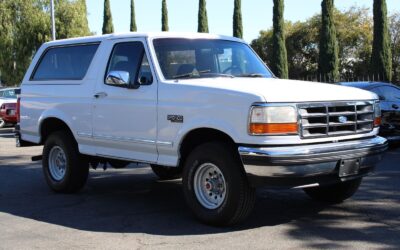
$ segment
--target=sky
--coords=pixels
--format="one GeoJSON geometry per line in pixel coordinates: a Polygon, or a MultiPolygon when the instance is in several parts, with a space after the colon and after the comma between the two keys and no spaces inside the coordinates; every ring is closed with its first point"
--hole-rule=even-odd
{"type": "MultiPolygon", "coordinates": [[[[242,0],[242,12],[244,35],[244,40],[249,42],[258,37],[259,31],[269,29],[272,25],[272,16],[273,0],[242,0]]],[[[197,26],[198,0],[167,0],[169,19],[169,27],[170,31],[179,32],[197,32],[197,26]]],[[[210,33],[232,36],[232,21],[234,0],[207,0],[208,21],[210,33]]],[[[139,32],[153,32],[161,30],[161,0],[135,0],[135,10],[137,27],[139,32]]],[[[285,0],[285,11],[284,16],[286,20],[294,21],[303,21],[320,12],[320,8],[321,0],[285,0]]],[[[129,32],[130,18],[130,0],[110,0],[115,33],[125,32],[129,32]]],[[[102,34],[103,10],[104,0],[87,0],[87,5],[89,14],[88,18],[90,30],[98,35],[102,34]]],[[[373,0],[335,0],[335,6],[341,10],[345,10],[353,6],[373,8],[373,0]]],[[[400,12],[400,0],[387,0],[389,14],[395,12],[400,12]]]]}

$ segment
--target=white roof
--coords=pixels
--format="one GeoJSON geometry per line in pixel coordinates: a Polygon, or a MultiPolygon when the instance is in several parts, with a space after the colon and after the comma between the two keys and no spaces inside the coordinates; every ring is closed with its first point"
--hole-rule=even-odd
{"type": "Polygon", "coordinates": [[[151,38],[178,38],[201,39],[219,39],[236,41],[241,42],[245,42],[242,40],[234,37],[204,33],[192,33],[170,32],[147,32],[143,33],[139,32],[129,32],[127,33],[118,33],[95,36],[82,37],[66,39],[59,40],[48,42],[47,41],[46,45],[51,46],[67,44],[82,43],[101,42],[105,40],[117,39],[128,38],[140,37],[151,38]]]}

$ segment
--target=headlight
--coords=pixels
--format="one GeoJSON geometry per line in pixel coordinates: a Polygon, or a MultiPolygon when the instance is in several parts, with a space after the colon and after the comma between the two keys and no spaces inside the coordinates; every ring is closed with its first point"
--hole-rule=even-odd
{"type": "Polygon", "coordinates": [[[374,104],[374,127],[379,127],[381,124],[381,110],[379,101],[376,101],[374,104]]]}
{"type": "Polygon", "coordinates": [[[291,106],[254,106],[251,110],[249,125],[249,133],[252,135],[267,135],[290,134],[297,134],[298,132],[297,113],[295,107],[291,106]]]}

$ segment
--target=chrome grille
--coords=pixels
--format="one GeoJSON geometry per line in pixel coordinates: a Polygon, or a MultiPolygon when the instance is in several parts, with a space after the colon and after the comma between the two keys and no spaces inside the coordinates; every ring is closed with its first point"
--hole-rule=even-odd
{"type": "Polygon", "coordinates": [[[317,103],[299,104],[297,105],[300,121],[300,134],[302,138],[329,137],[365,133],[369,132],[373,130],[374,114],[374,106],[372,101],[360,101],[358,102],[337,102],[317,103]]]}

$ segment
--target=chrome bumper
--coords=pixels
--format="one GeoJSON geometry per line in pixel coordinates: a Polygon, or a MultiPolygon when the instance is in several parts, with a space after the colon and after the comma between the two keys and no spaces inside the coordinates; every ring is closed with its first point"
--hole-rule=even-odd
{"type": "Polygon", "coordinates": [[[269,184],[281,186],[296,186],[322,184],[323,180],[328,179],[331,181],[339,181],[345,178],[339,178],[339,163],[344,160],[358,159],[359,163],[359,170],[357,174],[347,178],[351,178],[362,176],[368,174],[382,158],[382,154],[388,147],[387,140],[378,136],[373,138],[358,140],[319,144],[288,146],[260,147],[252,147],[240,146],[238,150],[243,163],[244,169],[251,182],[257,185],[269,184]],[[282,182],[278,179],[285,179],[289,182],[282,182]]]}

